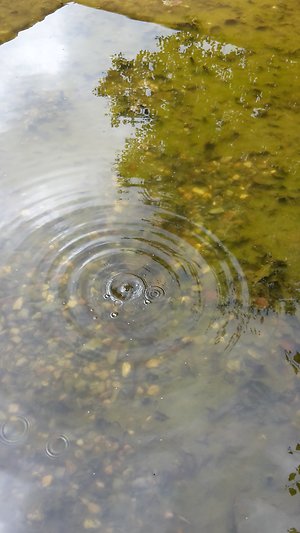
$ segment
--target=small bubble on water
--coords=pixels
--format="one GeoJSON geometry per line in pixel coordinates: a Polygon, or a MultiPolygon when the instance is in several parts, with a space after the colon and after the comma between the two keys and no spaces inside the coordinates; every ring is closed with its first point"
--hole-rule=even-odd
{"type": "Polygon", "coordinates": [[[111,318],[116,318],[118,315],[118,313],[116,312],[112,312],[110,315],[111,318]]]}
{"type": "Polygon", "coordinates": [[[147,299],[145,299],[144,302],[145,305],[147,305],[151,304],[151,300],[147,299]]]}
{"type": "Polygon", "coordinates": [[[110,298],[110,295],[106,293],[103,295],[103,298],[107,300],[108,299],[110,298]]]}

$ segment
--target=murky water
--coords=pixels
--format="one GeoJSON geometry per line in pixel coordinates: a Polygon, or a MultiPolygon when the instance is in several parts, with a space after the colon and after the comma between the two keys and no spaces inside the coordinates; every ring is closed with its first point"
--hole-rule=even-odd
{"type": "MultiPolygon", "coordinates": [[[[224,32],[215,27],[214,36],[203,34],[195,22],[176,31],[77,5],[63,7],[0,48],[2,110],[0,120],[1,193],[0,320],[1,369],[0,376],[0,532],[100,532],[231,533],[295,533],[300,526],[299,257],[299,189],[297,48],[278,31],[278,47],[271,52],[262,45],[264,30],[259,25],[256,50],[246,47],[255,40],[251,31],[237,38],[235,19],[227,17],[226,30],[233,28],[233,42],[224,41],[224,32]]],[[[258,20],[254,7],[250,27],[258,20]]],[[[212,16],[219,21],[222,6],[212,16]]]]}

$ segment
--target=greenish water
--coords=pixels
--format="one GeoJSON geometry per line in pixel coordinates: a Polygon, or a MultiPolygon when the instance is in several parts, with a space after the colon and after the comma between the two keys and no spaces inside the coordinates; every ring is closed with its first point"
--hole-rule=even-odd
{"type": "MultiPolygon", "coordinates": [[[[299,77],[296,7],[294,1],[265,7],[265,17],[256,2],[241,9],[239,2],[208,9],[201,19],[195,15],[199,6],[172,1],[154,12],[155,2],[137,10],[131,3],[93,6],[122,11],[131,16],[168,24],[169,28],[74,4],[63,7],[0,48],[2,110],[0,120],[1,197],[0,320],[1,371],[0,376],[0,532],[64,533],[92,530],[101,532],[230,533],[296,533],[300,526],[299,501],[300,392],[299,385],[299,77]]],[[[30,22],[22,16],[16,27],[25,27],[41,17],[41,11],[30,22]]],[[[7,14],[7,27],[14,27],[7,14]]]]}

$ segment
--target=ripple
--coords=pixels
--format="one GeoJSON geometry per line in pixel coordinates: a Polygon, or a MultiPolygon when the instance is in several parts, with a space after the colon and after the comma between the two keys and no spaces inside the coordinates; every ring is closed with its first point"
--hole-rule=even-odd
{"type": "Polygon", "coordinates": [[[45,448],[45,452],[47,456],[53,459],[60,457],[61,455],[65,453],[65,452],[69,446],[69,442],[68,438],[64,435],[62,434],[58,434],[60,435],[53,435],[48,441],[45,448]]]}
{"type": "Polygon", "coordinates": [[[28,419],[22,416],[11,415],[1,426],[0,429],[0,442],[10,446],[15,446],[21,444],[26,440],[30,425],[28,419]]]}
{"type": "Polygon", "coordinates": [[[148,303],[159,298],[160,298],[165,295],[165,292],[163,288],[158,286],[149,286],[145,291],[145,302],[148,301],[148,303]]]}
{"type": "Polygon", "coordinates": [[[35,216],[31,232],[26,225],[27,236],[15,252],[11,260],[21,275],[22,268],[27,281],[22,287],[22,297],[27,306],[34,306],[35,311],[40,310],[44,322],[43,331],[50,331],[60,341],[66,343],[79,355],[88,357],[91,340],[98,348],[92,356],[103,357],[114,343],[140,358],[144,352],[169,350],[184,338],[204,336],[207,344],[222,345],[222,350],[227,349],[234,344],[243,330],[248,304],[248,289],[240,266],[235,258],[212,233],[202,226],[176,214],[161,209],[157,206],[135,206],[120,202],[117,206],[92,206],[70,209],[61,216],[46,222],[43,216],[39,225],[35,216]]]}

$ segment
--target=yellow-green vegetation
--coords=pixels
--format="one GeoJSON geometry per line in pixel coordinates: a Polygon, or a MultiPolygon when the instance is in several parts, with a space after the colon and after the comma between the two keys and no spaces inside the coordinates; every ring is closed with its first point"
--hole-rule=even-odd
{"type": "Polygon", "coordinates": [[[109,96],[112,123],[115,127],[121,122],[131,122],[139,126],[135,137],[128,139],[126,146],[118,161],[119,182],[122,187],[142,186],[146,202],[157,202],[209,227],[226,243],[242,263],[255,298],[264,307],[264,297],[278,299],[296,296],[297,272],[300,257],[297,251],[297,215],[299,159],[296,127],[299,110],[299,95],[297,71],[297,53],[285,53],[281,51],[272,54],[266,49],[251,50],[216,41],[199,33],[198,28],[192,27],[159,40],[156,52],[142,51],[131,61],[120,55],[113,58],[112,66],[95,92],[100,96],[109,96]]]}
{"type": "MultiPolygon", "coordinates": [[[[290,473],[288,480],[289,482],[287,486],[290,495],[293,496],[300,493],[300,465],[298,465],[293,472],[290,473]]],[[[297,443],[297,444],[294,450],[290,449],[289,452],[291,455],[300,453],[300,443],[297,443]]],[[[297,533],[295,529],[291,529],[290,533],[297,533]]]]}
{"type": "Polygon", "coordinates": [[[59,8],[63,6],[66,2],[62,0],[36,0],[28,2],[27,0],[14,0],[13,2],[8,0],[0,0],[0,44],[12,39],[17,35],[19,31],[23,30],[31,26],[59,8]]]}
{"type": "MultiPolygon", "coordinates": [[[[287,51],[293,51],[297,49],[296,41],[298,29],[300,25],[300,13],[297,0],[287,0],[283,2],[253,0],[249,3],[242,0],[232,0],[224,2],[213,0],[209,2],[202,0],[141,0],[137,2],[133,0],[81,0],[75,3],[122,14],[135,19],[154,22],[181,29],[192,23],[206,34],[219,37],[227,42],[232,42],[237,45],[249,47],[264,46],[270,50],[275,50],[279,47],[287,51]]],[[[32,25],[60,7],[68,3],[68,0],[36,0],[29,2],[25,0],[15,0],[11,3],[7,0],[0,0],[0,43],[13,38],[19,31],[32,25]]]]}

